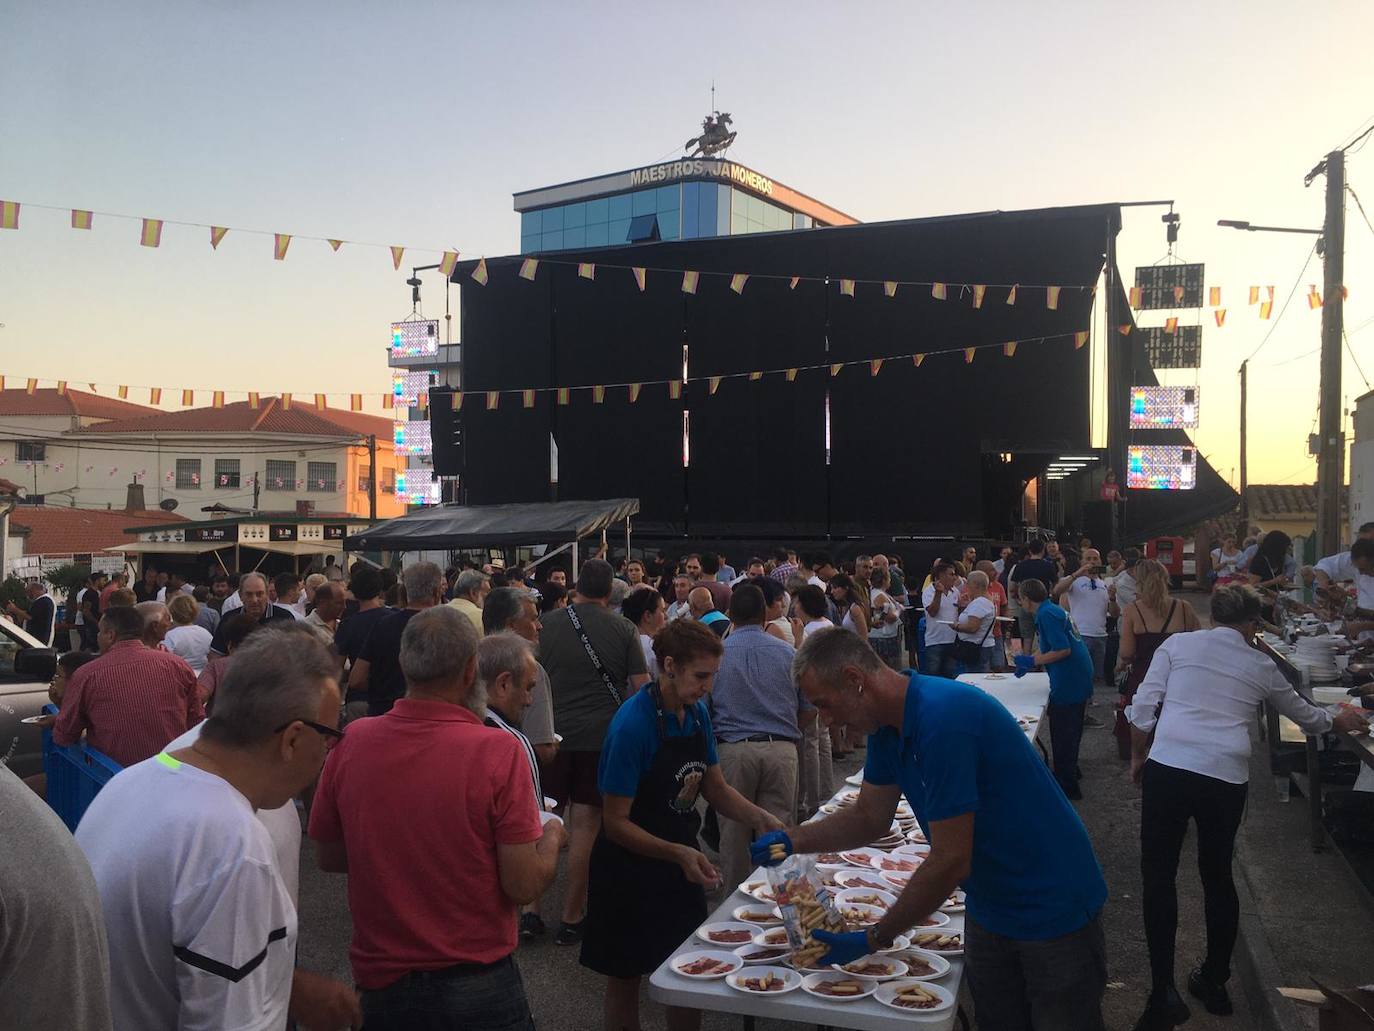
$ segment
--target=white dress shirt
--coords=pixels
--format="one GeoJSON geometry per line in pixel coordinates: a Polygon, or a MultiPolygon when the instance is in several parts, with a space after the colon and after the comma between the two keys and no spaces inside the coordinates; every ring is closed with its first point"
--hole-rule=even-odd
{"type": "Polygon", "coordinates": [[[1098,577],[1084,576],[1074,579],[1066,592],[1069,603],[1067,608],[1081,636],[1088,637],[1104,637],[1108,634],[1106,626],[1108,603],[1108,592],[1105,583],[1098,577]]]}
{"type": "Polygon", "coordinates": [[[1299,697],[1268,656],[1249,646],[1239,631],[1229,626],[1172,634],[1157,649],[1148,671],[1125,714],[1132,725],[1142,732],[1157,731],[1149,757],[1156,762],[1235,784],[1247,783],[1251,747],[1249,729],[1260,701],[1267,701],[1310,734],[1330,730],[1333,717],[1299,697]],[[1156,708],[1164,703],[1156,721],[1156,708]]]}
{"type": "Polygon", "coordinates": [[[958,606],[959,590],[957,586],[946,592],[942,592],[937,613],[933,618],[929,613],[928,609],[935,597],[936,585],[932,583],[926,586],[922,593],[922,607],[926,608],[925,641],[926,646],[955,643],[956,633],[952,624],[959,619],[958,606]],[[942,620],[949,622],[938,622],[942,620]]]}
{"type": "Polygon", "coordinates": [[[1325,574],[1334,582],[1354,580],[1358,589],[1357,604],[1360,608],[1374,609],[1374,576],[1359,573],[1348,551],[1319,560],[1313,568],[1325,574]]]}

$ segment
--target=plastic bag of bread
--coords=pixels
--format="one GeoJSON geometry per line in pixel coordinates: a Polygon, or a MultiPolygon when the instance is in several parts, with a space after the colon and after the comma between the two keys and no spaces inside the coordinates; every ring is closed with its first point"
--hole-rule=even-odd
{"type": "Polygon", "coordinates": [[[830,947],[814,939],[811,932],[819,930],[841,933],[849,929],[831,903],[830,894],[823,889],[821,876],[815,865],[815,856],[793,854],[778,865],[766,868],[792,951],[790,962],[796,968],[814,967],[830,947]]]}

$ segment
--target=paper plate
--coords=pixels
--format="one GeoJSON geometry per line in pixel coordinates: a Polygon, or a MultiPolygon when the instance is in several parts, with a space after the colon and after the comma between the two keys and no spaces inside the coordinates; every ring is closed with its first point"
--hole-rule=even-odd
{"type": "Polygon", "coordinates": [[[925,981],[910,979],[891,981],[878,985],[874,997],[884,1005],[907,1014],[919,1014],[923,1015],[940,1013],[953,1007],[955,998],[953,994],[942,986],[925,981]],[[895,1001],[900,992],[917,986],[926,993],[936,996],[938,1001],[933,1005],[923,1008],[904,1006],[895,1001]]]}
{"type": "Polygon", "coordinates": [[[752,944],[758,947],[769,948],[790,948],[789,941],[785,927],[776,926],[768,928],[756,928],[751,937],[752,944]]]}
{"type": "Polygon", "coordinates": [[[802,982],[802,990],[816,997],[836,1002],[851,1002],[873,995],[878,986],[876,981],[866,981],[833,971],[829,973],[814,973],[806,976],[802,982]],[[816,990],[817,986],[826,983],[833,983],[848,982],[859,986],[859,990],[852,995],[835,995],[816,990]]]}
{"type": "Polygon", "coordinates": [[[896,954],[908,967],[907,980],[936,980],[948,973],[952,965],[944,956],[925,950],[909,948],[900,951],[896,954]]]}
{"type": "Polygon", "coordinates": [[[766,996],[781,995],[801,987],[803,979],[803,974],[789,968],[778,966],[753,966],[743,970],[728,974],[725,979],[727,985],[745,994],[766,996]],[[782,980],[782,986],[768,990],[747,987],[745,983],[770,976],[782,980]]]}
{"type": "Polygon", "coordinates": [[[698,980],[712,980],[721,978],[740,969],[743,965],[743,961],[731,952],[712,950],[692,950],[674,957],[671,962],[671,969],[680,976],[698,980]],[[724,968],[703,973],[690,973],[683,969],[703,959],[710,959],[726,965],[724,968]]]}
{"type": "Polygon", "coordinates": [[[845,888],[836,893],[834,897],[836,905],[860,905],[871,906],[886,910],[896,903],[897,899],[896,895],[886,890],[869,888],[845,888]]]}
{"type": "Polygon", "coordinates": [[[722,948],[733,949],[752,941],[759,927],[743,922],[723,921],[704,924],[696,930],[696,936],[703,941],[722,948]],[[711,937],[715,934],[737,936],[732,939],[711,937]]]}
{"type": "Polygon", "coordinates": [[[733,920],[759,928],[773,927],[780,925],[782,921],[776,907],[770,907],[765,904],[747,904],[735,908],[732,913],[733,920]]]}
{"type": "Polygon", "coordinates": [[[863,980],[880,981],[894,980],[905,976],[909,968],[905,962],[891,954],[865,956],[845,966],[835,966],[838,971],[863,980]],[[873,967],[873,973],[862,973],[856,968],[873,967]]]}
{"type": "Polygon", "coordinates": [[[758,946],[751,943],[734,950],[734,954],[747,966],[765,965],[781,962],[789,953],[789,948],[772,949],[758,946]]]}

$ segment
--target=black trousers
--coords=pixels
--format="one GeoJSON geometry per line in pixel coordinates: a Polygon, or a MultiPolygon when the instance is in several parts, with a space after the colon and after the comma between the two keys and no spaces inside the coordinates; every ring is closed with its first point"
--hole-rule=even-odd
{"type": "Polygon", "coordinates": [[[1047,711],[1050,733],[1054,776],[1067,796],[1072,799],[1080,798],[1079,783],[1080,778],[1079,755],[1087,701],[1073,704],[1048,704],[1047,711]]]}
{"type": "Polygon", "coordinates": [[[1178,916],[1176,877],[1180,854],[1190,819],[1197,823],[1199,872],[1204,893],[1204,911],[1207,935],[1207,954],[1201,972],[1213,984],[1224,984],[1230,977],[1230,961],[1237,935],[1239,903],[1231,871],[1235,840],[1244,812],[1248,785],[1231,783],[1148,760],[1142,778],[1141,857],[1145,930],[1154,986],[1161,987],[1174,984],[1175,939],[1178,916]]]}

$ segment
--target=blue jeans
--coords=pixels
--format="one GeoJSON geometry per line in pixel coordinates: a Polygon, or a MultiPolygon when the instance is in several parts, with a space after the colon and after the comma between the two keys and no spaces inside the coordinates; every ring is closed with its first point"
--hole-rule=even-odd
{"type": "Polygon", "coordinates": [[[946,644],[926,645],[922,659],[923,670],[927,675],[940,676],[952,679],[958,675],[959,664],[953,643],[946,644]]]}
{"type": "Polygon", "coordinates": [[[978,1028],[983,1031],[1101,1031],[1105,1028],[1101,1012],[1101,1001],[1107,978],[1104,937],[1098,916],[1093,916],[1082,928],[1057,938],[1041,940],[1020,940],[994,934],[966,915],[965,928],[967,970],[978,1028]]]}
{"type": "Polygon", "coordinates": [[[1084,635],[1082,639],[1092,661],[1094,684],[1105,682],[1104,671],[1108,638],[1104,636],[1093,637],[1084,635]]]}
{"type": "Polygon", "coordinates": [[[495,964],[459,975],[447,974],[441,971],[410,973],[385,988],[361,993],[366,1031],[449,1031],[460,1028],[464,1031],[534,1031],[535,1027],[518,969],[511,957],[495,964]]]}

